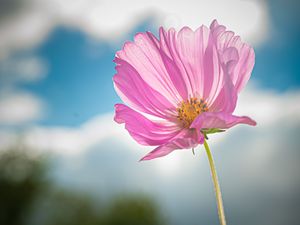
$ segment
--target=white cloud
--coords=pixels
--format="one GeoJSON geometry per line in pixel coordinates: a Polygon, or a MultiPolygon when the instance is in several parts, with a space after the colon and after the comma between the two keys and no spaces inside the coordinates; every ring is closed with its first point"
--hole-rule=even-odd
{"type": "MultiPolygon", "coordinates": [[[[26,130],[21,135],[0,129],[0,149],[12,147],[17,144],[22,144],[30,149],[35,149],[39,152],[52,152],[61,159],[60,164],[57,169],[57,176],[63,181],[77,187],[92,189],[106,195],[118,192],[136,191],[155,195],[161,206],[173,215],[174,224],[183,224],[188,217],[190,221],[186,224],[192,224],[192,220],[199,217],[203,218],[214,209],[214,198],[207,161],[203,147],[196,148],[196,157],[192,156],[191,151],[177,151],[166,157],[147,162],[140,163],[136,162],[153,147],[141,146],[135,143],[122,126],[114,123],[112,114],[97,116],[76,128],[58,127],[32,127],[26,130]],[[172,206],[179,202],[187,207],[179,211],[172,206]]],[[[263,195],[276,210],[281,209],[274,202],[279,201],[273,196],[283,196],[288,198],[293,194],[299,194],[300,180],[298,174],[299,168],[298,133],[300,129],[300,107],[296,105],[300,100],[300,91],[292,91],[285,93],[279,93],[261,90],[248,86],[247,90],[240,96],[237,114],[249,115],[258,122],[258,127],[241,126],[235,127],[221,134],[212,135],[209,140],[218,170],[222,188],[225,195],[226,205],[247,217],[246,212],[240,211],[241,203],[246,211],[264,202],[256,196],[263,195]]],[[[260,216],[255,224],[262,224],[261,219],[270,217],[270,212],[262,205],[258,210],[260,216]]],[[[278,211],[283,218],[287,218],[286,212],[293,208],[278,211]]],[[[277,224],[270,220],[267,224],[277,224]]],[[[254,224],[249,222],[245,224],[254,224]]]]}
{"type": "MultiPolygon", "coordinates": [[[[145,148],[135,144],[123,126],[116,124],[113,120],[113,114],[100,115],[91,119],[79,127],[72,128],[66,127],[52,127],[32,126],[23,134],[22,138],[25,144],[35,148],[48,151],[52,151],[64,154],[80,154],[109,138],[117,137],[118,141],[121,141],[133,148],[145,148]]],[[[240,96],[237,109],[235,115],[247,115],[257,121],[258,126],[254,128],[251,127],[247,128],[261,131],[266,129],[272,129],[284,121],[285,124],[296,123],[300,122],[300,106],[296,103],[300,101],[300,91],[291,91],[283,94],[270,91],[265,91],[249,86],[247,90],[240,96]]],[[[27,121],[32,118],[36,118],[39,113],[40,105],[39,101],[32,96],[23,94],[4,98],[0,101],[1,107],[0,121],[10,121],[15,123],[23,121],[27,121]]],[[[225,141],[238,131],[248,126],[239,125],[239,126],[231,129],[227,132],[215,135],[210,138],[213,145],[217,142],[225,141]]]]}
{"type": "Polygon", "coordinates": [[[17,125],[21,125],[41,118],[43,114],[43,103],[35,96],[28,93],[22,92],[2,92],[0,96],[0,125],[4,126],[17,125]]]}
{"type": "Polygon", "coordinates": [[[25,56],[27,57],[12,58],[8,58],[1,61],[0,62],[0,80],[3,84],[8,85],[13,84],[16,82],[34,82],[44,78],[47,72],[47,66],[45,62],[41,59],[37,57],[33,56],[25,56]]]}
{"type": "Polygon", "coordinates": [[[256,88],[252,86],[248,86],[246,91],[241,93],[239,97],[238,104],[236,111],[236,114],[254,115],[253,116],[257,122],[259,127],[272,126],[277,122],[282,121],[286,122],[295,121],[300,122],[300,105],[296,103],[300,101],[300,90],[295,90],[282,93],[279,93],[273,90],[264,90],[256,88]]]}
{"type": "Polygon", "coordinates": [[[18,57],[10,57],[0,61],[0,126],[12,126],[19,127],[24,125],[28,125],[28,123],[33,122],[42,118],[44,114],[45,104],[39,97],[29,92],[20,90],[19,86],[20,84],[36,82],[44,78],[47,72],[47,66],[45,62],[39,58],[34,56],[20,56],[18,57]]]}
{"type": "Polygon", "coordinates": [[[44,127],[33,127],[27,132],[23,135],[22,139],[24,142],[24,144],[38,150],[54,152],[61,154],[73,155],[77,155],[85,151],[99,143],[104,139],[109,137],[118,136],[122,137],[121,130],[112,120],[112,115],[102,115],[92,119],[84,124],[78,128],[56,127],[52,127],[48,128],[44,127]]]}
{"type": "Polygon", "coordinates": [[[54,24],[48,16],[47,14],[43,14],[44,12],[33,5],[28,5],[23,12],[10,20],[3,22],[0,27],[0,59],[5,58],[9,56],[11,52],[22,49],[29,49],[36,46],[47,37],[48,34],[54,24]]]}
{"type": "Polygon", "coordinates": [[[18,142],[18,137],[17,133],[7,130],[1,130],[0,128],[0,150],[6,150],[16,146],[18,142]]]}
{"type": "MultiPolygon", "coordinates": [[[[300,141],[294,139],[294,134],[300,127],[300,106],[296,103],[300,102],[300,91],[294,91],[279,93],[257,89],[253,86],[248,86],[239,99],[236,115],[247,115],[256,120],[258,124],[257,127],[252,127],[240,125],[220,134],[212,135],[209,142],[215,154],[217,163],[225,166],[224,162],[229,163],[231,169],[230,173],[234,174],[242,171],[250,177],[254,177],[262,183],[266,183],[266,173],[262,172],[273,167],[273,162],[278,161],[278,157],[281,153],[283,146],[292,146],[300,141]],[[237,172],[235,167],[241,167],[237,172]],[[219,162],[218,157],[223,158],[219,162]]],[[[0,150],[7,149],[19,144],[26,148],[40,152],[48,152],[69,158],[77,159],[75,165],[91,149],[101,146],[99,151],[105,151],[106,146],[115,145],[122,149],[116,151],[128,150],[127,154],[133,156],[136,161],[153,148],[139,145],[132,139],[122,125],[115,124],[112,113],[95,117],[78,127],[54,127],[32,126],[20,133],[0,129],[0,150]]],[[[39,110],[39,103],[34,101],[30,95],[19,95],[0,101],[0,123],[15,123],[24,122],[37,117],[39,110]]],[[[166,157],[150,162],[160,175],[170,179],[179,175],[182,171],[181,166],[191,160],[191,150],[187,151],[177,151],[166,157]]],[[[279,189],[281,184],[288,185],[293,182],[282,172],[275,168],[279,180],[268,176],[266,186],[275,185],[279,189]],[[281,178],[287,180],[287,182],[281,182],[281,178]]],[[[200,156],[201,160],[205,160],[203,148],[199,147],[196,151],[196,157],[200,156]]],[[[243,185],[251,185],[245,181],[243,185]]],[[[286,167],[292,174],[291,168],[286,167]]]]}
{"type": "MultiPolygon", "coordinates": [[[[292,91],[285,93],[278,93],[266,90],[260,90],[249,85],[239,100],[238,113],[250,116],[258,122],[258,127],[244,126],[240,125],[220,134],[212,135],[209,140],[217,168],[223,193],[226,208],[230,208],[237,215],[245,220],[244,224],[282,224],[276,222],[272,216],[275,210],[277,215],[285,220],[289,218],[288,212],[298,213],[294,206],[280,208],[281,203],[290,205],[289,199],[299,194],[300,179],[298,173],[300,168],[299,161],[299,154],[300,108],[297,104],[300,100],[300,91],[292,91]],[[259,216],[252,219],[253,213],[259,216]],[[267,223],[264,218],[268,218],[267,223]]],[[[196,156],[193,156],[190,150],[173,152],[168,156],[148,162],[138,163],[139,159],[151,149],[134,143],[123,127],[112,122],[112,115],[107,115],[90,121],[78,129],[70,129],[70,133],[79,132],[74,140],[67,138],[70,142],[64,146],[73,146],[76,150],[58,153],[63,159],[57,171],[61,180],[74,186],[105,195],[129,191],[146,193],[156,198],[162,208],[167,211],[167,215],[172,215],[172,224],[194,224],[195,218],[217,217],[214,197],[207,158],[203,146],[196,148],[196,156]],[[85,146],[87,149],[77,149],[76,146],[85,146]],[[92,138],[88,138],[89,134],[93,134],[92,138]],[[182,207],[178,208],[178,202],[182,207]]],[[[50,140],[59,142],[64,136],[50,140]]],[[[33,135],[32,140],[37,140],[33,135]]]]}
{"type": "Polygon", "coordinates": [[[264,40],[268,31],[268,12],[266,5],[263,1],[250,1],[230,0],[226,1],[218,0],[209,1],[201,0],[177,1],[167,0],[163,1],[155,0],[151,1],[143,0],[133,0],[127,1],[119,0],[109,1],[79,0],[75,1],[69,0],[62,1],[58,0],[28,0],[27,4],[23,11],[0,27],[0,47],[1,51],[0,58],[5,56],[13,50],[24,48],[30,48],[41,42],[52,28],[60,24],[76,28],[96,38],[103,38],[110,41],[116,40],[147,18],[152,17],[155,19],[157,25],[172,26],[179,28],[185,25],[195,28],[203,24],[208,24],[216,17],[220,22],[225,24],[231,29],[241,35],[244,39],[256,44],[264,40]]]}

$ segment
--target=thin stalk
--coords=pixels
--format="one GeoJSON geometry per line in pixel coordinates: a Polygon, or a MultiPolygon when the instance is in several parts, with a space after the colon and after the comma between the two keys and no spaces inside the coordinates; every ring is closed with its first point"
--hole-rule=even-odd
{"type": "Polygon", "coordinates": [[[204,141],[204,145],[208,158],[210,166],[211,172],[212,177],[215,191],[217,204],[218,212],[220,223],[222,225],[226,225],[225,215],[224,210],[222,198],[220,186],[218,180],[216,169],[215,167],[213,158],[209,147],[205,139],[204,141]]]}

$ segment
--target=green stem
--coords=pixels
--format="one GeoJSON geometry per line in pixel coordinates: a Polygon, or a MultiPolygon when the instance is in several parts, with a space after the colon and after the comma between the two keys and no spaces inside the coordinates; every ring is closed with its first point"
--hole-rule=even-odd
{"type": "Polygon", "coordinates": [[[205,139],[204,142],[204,147],[205,147],[209,162],[214,186],[216,197],[217,205],[218,209],[218,213],[220,222],[221,225],[226,225],[225,215],[224,210],[222,198],[220,187],[218,180],[216,169],[215,167],[213,158],[209,147],[205,139]]]}

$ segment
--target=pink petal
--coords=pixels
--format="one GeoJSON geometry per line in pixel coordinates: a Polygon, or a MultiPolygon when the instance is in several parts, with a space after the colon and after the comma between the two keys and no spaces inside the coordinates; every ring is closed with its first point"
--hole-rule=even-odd
{"type": "Polygon", "coordinates": [[[146,83],[132,66],[125,61],[117,58],[114,60],[117,64],[116,68],[117,74],[113,77],[115,88],[117,92],[123,101],[128,104],[135,109],[153,115],[163,118],[167,118],[174,114],[176,109],[176,105],[174,105],[170,102],[162,95],[155,90],[146,83]]]}
{"type": "Polygon", "coordinates": [[[228,80],[228,82],[224,82],[224,85],[221,90],[216,97],[209,107],[209,111],[214,112],[221,112],[232,113],[234,110],[236,106],[237,100],[237,93],[234,87],[233,86],[232,81],[227,78],[228,80]]]}
{"type": "MultiPolygon", "coordinates": [[[[204,26],[202,26],[194,32],[190,28],[185,27],[176,34],[175,30],[171,29],[166,32],[162,27],[160,30],[160,39],[161,49],[170,57],[171,57],[178,67],[183,77],[189,93],[190,97],[194,96],[199,98],[203,98],[208,104],[209,108],[213,108],[216,111],[222,111],[233,112],[236,105],[237,94],[231,80],[230,73],[239,57],[236,48],[229,48],[223,51],[219,51],[216,46],[215,39],[208,28],[204,26]]],[[[220,33],[225,28],[220,27],[220,33]]]]}
{"type": "Polygon", "coordinates": [[[181,99],[187,99],[188,97],[188,91],[181,73],[179,69],[173,60],[168,56],[166,52],[163,51],[160,47],[160,42],[152,33],[148,32],[147,33],[148,36],[156,47],[159,52],[163,63],[169,75],[170,79],[177,90],[181,97],[181,99]]]}
{"type": "Polygon", "coordinates": [[[210,102],[209,111],[214,112],[223,112],[232,113],[234,110],[236,106],[237,100],[237,91],[234,86],[234,85],[230,76],[232,69],[236,64],[238,60],[238,54],[235,48],[227,48],[225,51],[220,53],[221,63],[222,61],[221,65],[223,69],[222,83],[222,87],[220,91],[218,91],[220,92],[215,94],[216,98],[213,98],[212,102],[210,102]]]}
{"type": "Polygon", "coordinates": [[[254,126],[256,125],[256,122],[250,118],[246,116],[235,116],[229,113],[221,112],[206,112],[201,114],[193,121],[193,122],[190,127],[190,128],[194,128],[199,130],[203,129],[218,128],[223,129],[227,129],[238,124],[246,124],[254,126]]]}
{"type": "Polygon", "coordinates": [[[148,119],[139,113],[122,104],[116,104],[115,107],[116,114],[114,119],[117,123],[122,124],[120,123],[125,123],[125,127],[133,138],[139,143],[143,145],[161,145],[167,142],[176,136],[180,132],[180,128],[176,125],[166,121],[164,122],[154,122],[148,119]]]}
{"type": "Polygon", "coordinates": [[[212,61],[217,59],[217,54],[215,50],[213,50],[213,46],[211,42],[209,29],[205,26],[201,26],[196,32],[187,27],[182,28],[178,33],[173,29],[166,31],[162,28],[160,28],[160,40],[161,48],[174,62],[177,66],[184,80],[185,86],[186,86],[190,97],[193,96],[206,98],[209,94],[214,78],[214,71],[212,67],[215,65],[212,61]]]}
{"type": "Polygon", "coordinates": [[[117,53],[116,57],[121,59],[127,62],[134,67],[137,72],[146,83],[154,89],[163,95],[170,101],[172,101],[175,105],[182,101],[182,96],[188,95],[184,91],[185,86],[182,85],[182,78],[178,72],[177,73],[175,65],[165,59],[163,59],[160,51],[157,45],[157,39],[153,38],[153,36],[146,33],[138,33],[135,37],[133,42],[126,42],[122,50],[117,53]],[[164,64],[167,62],[167,65],[164,64]]]}
{"type": "Polygon", "coordinates": [[[184,130],[180,133],[172,140],[160,146],[159,146],[142,158],[141,161],[146,160],[150,160],[155,158],[162,157],[170,153],[175,150],[180,149],[188,149],[196,147],[199,143],[199,139],[202,144],[204,140],[204,137],[202,133],[196,133],[195,131],[191,130],[184,130]],[[199,134],[200,136],[197,135],[199,134]]]}
{"type": "Polygon", "coordinates": [[[238,51],[239,59],[236,64],[232,72],[230,75],[234,85],[238,92],[240,92],[244,86],[245,86],[249,79],[255,62],[255,56],[253,48],[245,43],[242,42],[240,36],[235,36],[232,31],[226,31],[226,28],[223,26],[218,24],[216,20],[214,20],[210,27],[212,33],[215,39],[216,45],[218,49],[224,51],[225,49],[233,47],[238,51]]]}

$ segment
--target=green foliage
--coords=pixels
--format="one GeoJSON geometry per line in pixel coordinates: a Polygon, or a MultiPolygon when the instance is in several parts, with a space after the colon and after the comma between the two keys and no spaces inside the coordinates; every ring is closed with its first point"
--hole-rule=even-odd
{"type": "Polygon", "coordinates": [[[0,158],[0,225],[21,225],[25,224],[26,217],[28,216],[29,210],[37,195],[44,189],[45,185],[44,175],[45,169],[41,162],[30,156],[24,152],[19,150],[10,150],[1,153],[0,158]]]}
{"type": "Polygon", "coordinates": [[[100,206],[97,207],[93,199],[90,197],[78,192],[62,190],[50,190],[47,195],[42,197],[36,206],[33,220],[31,222],[32,225],[95,225],[99,225],[103,224],[102,214],[103,214],[102,210],[100,206]]]}
{"type": "Polygon", "coordinates": [[[207,138],[208,140],[208,136],[206,135],[211,134],[217,133],[224,132],[226,131],[223,129],[216,128],[212,128],[210,129],[202,129],[202,133],[204,134],[206,140],[207,138]]]}
{"type": "Polygon", "coordinates": [[[163,220],[160,216],[158,209],[149,198],[140,196],[141,197],[132,197],[128,196],[126,197],[121,197],[115,200],[109,209],[105,224],[108,225],[160,225],[165,224],[163,220]]]}
{"type": "Polygon", "coordinates": [[[31,155],[24,151],[16,150],[10,150],[0,154],[0,225],[164,225],[164,222],[157,207],[152,200],[144,196],[136,195],[122,195],[114,200],[110,199],[106,204],[101,204],[95,200],[92,196],[72,190],[63,190],[57,187],[46,178],[48,166],[43,158],[31,155]]]}

